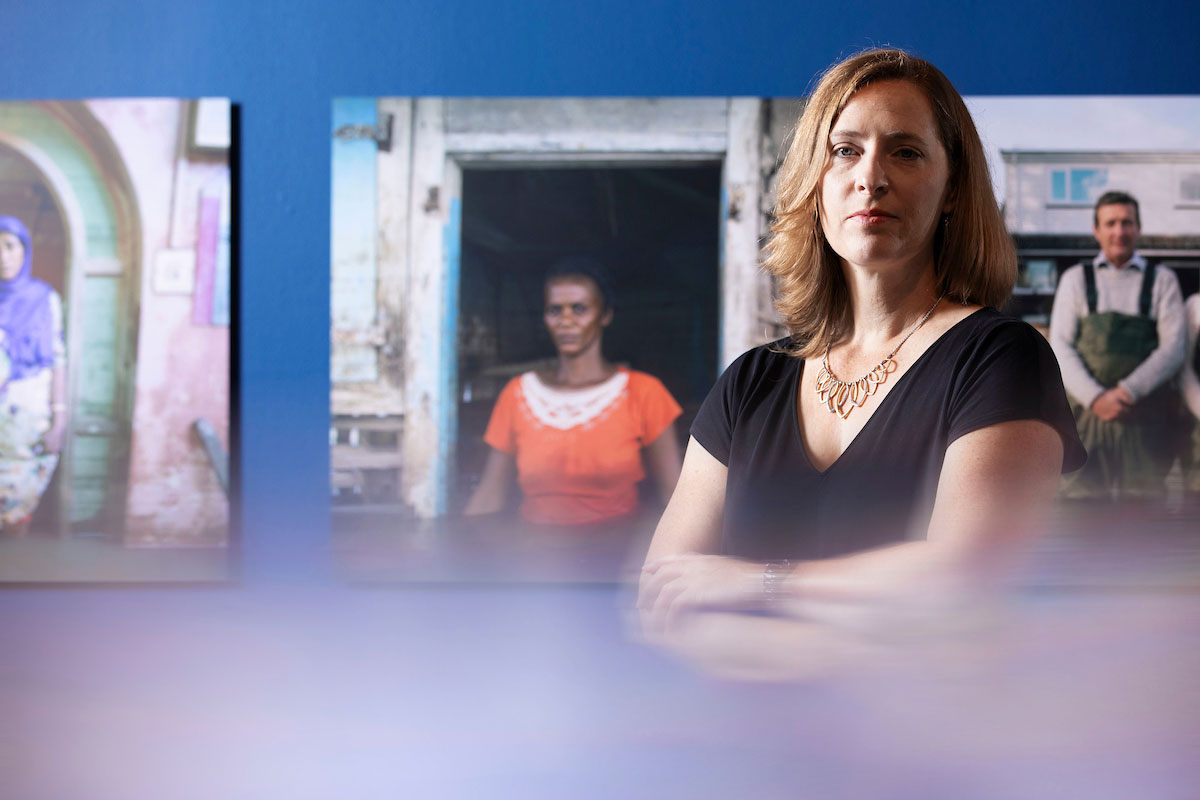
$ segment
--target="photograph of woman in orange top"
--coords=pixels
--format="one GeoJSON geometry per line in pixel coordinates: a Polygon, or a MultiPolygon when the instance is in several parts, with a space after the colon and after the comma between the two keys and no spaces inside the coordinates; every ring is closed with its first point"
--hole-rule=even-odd
{"type": "Polygon", "coordinates": [[[551,369],[527,372],[509,381],[499,396],[483,438],[490,448],[479,484],[464,509],[465,516],[482,515],[502,511],[515,478],[522,491],[521,517],[528,522],[545,525],[585,525],[630,517],[638,510],[638,483],[650,472],[664,501],[672,494],[682,465],[674,424],[682,409],[656,377],[608,362],[602,352],[603,331],[613,320],[612,294],[602,265],[586,257],[568,257],[553,265],[545,278],[544,322],[557,352],[557,364],[551,369]]]}

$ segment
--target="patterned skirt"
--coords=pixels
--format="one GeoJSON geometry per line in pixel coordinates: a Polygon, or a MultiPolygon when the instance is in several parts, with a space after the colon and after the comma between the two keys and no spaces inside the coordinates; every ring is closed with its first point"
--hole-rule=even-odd
{"type": "Polygon", "coordinates": [[[33,377],[8,383],[0,400],[0,528],[18,525],[30,519],[49,483],[59,459],[58,454],[41,453],[41,438],[50,427],[49,370],[45,370],[33,377]]]}

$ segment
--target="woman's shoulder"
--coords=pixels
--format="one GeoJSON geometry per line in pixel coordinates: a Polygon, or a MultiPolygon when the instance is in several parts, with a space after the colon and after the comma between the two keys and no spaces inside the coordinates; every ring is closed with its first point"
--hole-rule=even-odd
{"type": "Polygon", "coordinates": [[[1061,378],[1058,362],[1048,341],[1042,333],[1024,320],[1001,313],[991,308],[983,308],[962,321],[946,335],[934,362],[952,376],[953,385],[962,388],[979,385],[985,375],[988,381],[1022,385],[1028,388],[1034,386],[1061,390],[1061,378]]]}
{"type": "Polygon", "coordinates": [[[791,381],[803,364],[803,360],[793,355],[794,344],[790,338],[784,338],[749,349],[737,358],[721,373],[709,397],[723,397],[722,402],[729,408],[740,407],[754,398],[766,396],[792,385],[791,381]]]}
{"type": "Polygon", "coordinates": [[[47,282],[35,277],[29,276],[26,291],[31,291],[49,299],[59,299],[59,293],[47,282]]]}
{"type": "Polygon", "coordinates": [[[663,404],[677,408],[678,404],[674,397],[661,380],[652,374],[622,367],[621,371],[627,376],[627,393],[637,404],[663,404]]]}
{"type": "Polygon", "coordinates": [[[1018,343],[1022,342],[1034,344],[1045,341],[1045,337],[1035,328],[1024,320],[1000,312],[990,307],[983,307],[963,319],[948,331],[948,336],[967,342],[1004,343],[1018,343]]]}
{"type": "Polygon", "coordinates": [[[530,370],[514,376],[507,381],[499,393],[498,398],[511,398],[521,393],[521,386],[531,381],[539,381],[535,370],[530,370]]]}
{"type": "Polygon", "coordinates": [[[622,366],[618,371],[625,373],[627,380],[627,384],[631,392],[647,392],[668,391],[660,379],[649,373],[622,366]]]}
{"type": "Polygon", "coordinates": [[[734,360],[725,371],[725,376],[742,380],[778,377],[794,369],[804,361],[795,354],[796,345],[790,336],[751,348],[734,360]]]}
{"type": "Polygon", "coordinates": [[[659,416],[670,421],[679,415],[682,410],[678,402],[660,379],[651,374],[622,367],[621,370],[627,377],[625,396],[629,397],[632,407],[639,409],[641,413],[659,416]]]}
{"type": "Polygon", "coordinates": [[[953,375],[976,374],[981,370],[992,370],[1005,363],[1012,369],[1019,369],[1031,374],[1043,370],[1050,364],[1058,371],[1057,361],[1045,336],[1031,325],[1023,320],[1001,313],[990,307],[984,307],[964,318],[948,330],[930,348],[923,359],[927,368],[953,375]]]}

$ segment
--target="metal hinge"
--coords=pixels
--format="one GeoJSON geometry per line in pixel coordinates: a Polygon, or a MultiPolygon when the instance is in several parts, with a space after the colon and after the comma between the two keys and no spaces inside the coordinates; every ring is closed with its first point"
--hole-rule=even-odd
{"type": "Polygon", "coordinates": [[[375,141],[380,152],[390,152],[392,140],[393,114],[385,113],[374,126],[368,125],[344,125],[334,131],[333,136],[344,141],[368,139],[375,141]]]}

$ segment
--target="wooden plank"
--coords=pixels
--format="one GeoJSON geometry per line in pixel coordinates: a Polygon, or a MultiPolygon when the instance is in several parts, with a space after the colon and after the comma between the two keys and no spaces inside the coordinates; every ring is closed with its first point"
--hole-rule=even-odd
{"type": "Polygon", "coordinates": [[[410,219],[412,184],[412,151],[414,100],[391,98],[378,101],[378,113],[392,116],[393,145],[390,151],[377,153],[377,228],[376,252],[378,279],[376,292],[378,329],[382,335],[378,353],[379,378],[370,389],[374,413],[398,415],[404,412],[404,317],[407,312],[411,238],[410,219]]]}
{"type": "Polygon", "coordinates": [[[766,333],[756,321],[759,314],[761,293],[770,294],[770,282],[759,266],[759,255],[761,226],[760,203],[761,187],[762,101],[757,98],[730,98],[729,103],[729,144],[722,175],[721,223],[723,230],[721,260],[721,292],[722,300],[719,369],[723,369],[744,351],[767,340],[766,333]]]}
{"type": "Polygon", "coordinates": [[[489,159],[554,160],[567,156],[574,162],[614,162],[658,156],[669,162],[717,157],[727,149],[727,104],[724,98],[451,98],[446,101],[446,151],[467,160],[485,154],[489,159]]]}
{"type": "Polygon", "coordinates": [[[331,449],[331,463],[334,470],[357,469],[400,469],[405,465],[402,453],[398,450],[380,450],[358,446],[342,445],[334,445],[331,449]]]}
{"type": "Polygon", "coordinates": [[[335,490],[344,489],[351,489],[361,486],[362,482],[361,478],[355,471],[339,470],[335,468],[332,472],[331,477],[331,488],[335,490]]]}
{"type": "Polygon", "coordinates": [[[105,276],[88,276],[83,281],[83,326],[75,413],[99,416],[115,417],[115,400],[117,389],[117,366],[114,356],[119,331],[118,306],[122,278],[105,276]]]}
{"type": "Polygon", "coordinates": [[[446,137],[447,152],[468,156],[473,153],[508,154],[526,158],[533,155],[538,161],[567,155],[574,161],[607,161],[642,160],[659,156],[672,163],[687,158],[689,154],[696,159],[711,158],[724,152],[727,145],[726,133],[649,133],[641,131],[602,132],[547,130],[536,132],[482,133],[461,133],[446,137]]]}
{"type": "Polygon", "coordinates": [[[76,436],[73,441],[71,454],[72,464],[72,501],[69,515],[71,522],[82,522],[93,518],[103,510],[108,486],[108,467],[110,460],[111,438],[102,436],[76,436]]]}
{"type": "Polygon", "coordinates": [[[452,481],[457,471],[456,464],[458,429],[458,316],[460,304],[462,197],[462,175],[460,166],[454,161],[447,158],[443,183],[447,206],[442,228],[443,256],[442,318],[440,336],[441,357],[439,361],[438,451],[435,463],[436,501],[436,515],[447,513],[452,481]]]}
{"type": "Polygon", "coordinates": [[[378,432],[379,431],[400,433],[404,428],[404,420],[400,417],[355,417],[337,416],[333,419],[331,427],[343,429],[355,428],[364,431],[378,432]]]}
{"type": "MultiPolygon", "coordinates": [[[[332,141],[331,280],[331,326],[333,331],[373,331],[377,321],[376,292],[377,275],[375,257],[376,143],[369,139],[347,140],[334,137],[332,141]]],[[[375,381],[378,376],[377,351],[372,345],[340,342],[335,337],[331,344],[331,380],[336,383],[375,381]]],[[[336,98],[333,104],[333,131],[345,125],[374,125],[376,121],[376,104],[373,98],[336,98]]]]}
{"type": "Polygon", "coordinates": [[[445,100],[423,97],[415,103],[412,151],[412,188],[408,216],[410,224],[409,280],[407,290],[407,312],[404,318],[404,415],[406,423],[402,446],[405,467],[401,484],[402,499],[421,517],[434,517],[440,512],[439,471],[440,408],[448,399],[443,397],[442,371],[445,291],[444,229],[448,209],[445,194],[445,100]]]}
{"type": "MultiPolygon", "coordinates": [[[[340,384],[331,386],[331,410],[334,415],[357,416],[375,415],[381,411],[393,412],[398,400],[396,389],[381,382],[340,384]]],[[[398,416],[403,414],[403,406],[400,407],[398,416]]]]}
{"type": "Polygon", "coordinates": [[[460,133],[479,135],[496,133],[508,135],[526,133],[540,134],[547,131],[583,132],[591,139],[602,138],[600,134],[642,132],[648,138],[664,134],[671,136],[682,133],[692,136],[725,135],[727,107],[725,98],[654,98],[610,97],[556,98],[449,98],[446,103],[446,130],[450,138],[460,133]]]}

